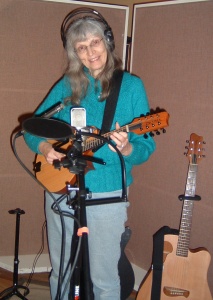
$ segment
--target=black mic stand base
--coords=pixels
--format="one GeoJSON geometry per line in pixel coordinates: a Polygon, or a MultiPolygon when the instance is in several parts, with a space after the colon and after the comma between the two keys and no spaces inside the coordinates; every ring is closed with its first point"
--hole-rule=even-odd
{"type": "Polygon", "coordinates": [[[19,289],[24,289],[25,291],[25,293],[23,294],[29,294],[29,289],[27,287],[20,285],[16,285],[18,286],[13,286],[8,288],[2,292],[1,291],[0,296],[3,296],[0,299],[3,300],[9,299],[15,295],[16,296],[20,298],[20,299],[24,299],[27,300],[27,298],[22,294],[19,292],[19,289]],[[2,295],[6,295],[4,296],[2,295]]]}
{"type": "Polygon", "coordinates": [[[19,238],[20,217],[20,215],[25,213],[24,211],[18,208],[17,209],[8,211],[11,214],[16,214],[16,226],[15,245],[15,254],[14,263],[13,282],[13,286],[6,289],[0,293],[0,298],[1,300],[5,300],[10,298],[15,295],[21,299],[29,300],[24,296],[25,295],[29,294],[29,290],[26,286],[18,285],[18,266],[19,262],[18,258],[19,238]],[[25,292],[24,295],[20,293],[19,290],[19,289],[23,289],[26,291],[25,292]]]}

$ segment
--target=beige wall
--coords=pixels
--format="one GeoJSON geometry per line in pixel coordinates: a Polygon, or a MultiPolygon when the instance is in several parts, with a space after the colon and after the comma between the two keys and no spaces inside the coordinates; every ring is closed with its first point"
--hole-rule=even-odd
{"type": "MultiPolygon", "coordinates": [[[[141,3],[141,1],[127,0],[107,0],[105,1],[104,2],[104,3],[113,4],[124,5],[129,7],[129,19],[128,32],[128,36],[131,36],[131,25],[132,15],[133,7],[134,3],[141,3]]],[[[100,2],[98,1],[93,1],[96,2],[100,2]]]]}
{"type": "MultiPolygon", "coordinates": [[[[124,5],[129,7],[129,17],[128,32],[128,36],[131,36],[132,32],[131,33],[132,27],[132,20],[133,10],[134,4],[149,2],[157,2],[161,0],[155,1],[149,0],[145,1],[133,0],[107,0],[105,1],[104,2],[104,3],[111,4],[124,5]]],[[[95,2],[100,2],[98,1],[92,1],[95,2]]]]}

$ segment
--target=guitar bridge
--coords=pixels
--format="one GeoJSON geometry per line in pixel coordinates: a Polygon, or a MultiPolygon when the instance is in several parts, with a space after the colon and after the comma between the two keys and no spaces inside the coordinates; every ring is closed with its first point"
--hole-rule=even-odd
{"type": "Polygon", "coordinates": [[[190,293],[188,290],[180,289],[181,288],[168,287],[164,287],[163,289],[163,293],[164,292],[166,296],[171,297],[182,296],[186,298],[188,298],[190,293]]]}

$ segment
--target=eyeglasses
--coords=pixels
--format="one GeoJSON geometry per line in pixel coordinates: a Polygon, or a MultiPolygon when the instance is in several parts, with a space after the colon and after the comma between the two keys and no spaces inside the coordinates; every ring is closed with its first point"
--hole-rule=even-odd
{"type": "Polygon", "coordinates": [[[76,50],[75,48],[75,52],[77,52],[79,54],[84,54],[88,49],[88,47],[92,48],[90,49],[92,50],[99,47],[103,38],[99,39],[96,39],[92,40],[92,41],[89,46],[84,45],[79,46],[76,50]]]}

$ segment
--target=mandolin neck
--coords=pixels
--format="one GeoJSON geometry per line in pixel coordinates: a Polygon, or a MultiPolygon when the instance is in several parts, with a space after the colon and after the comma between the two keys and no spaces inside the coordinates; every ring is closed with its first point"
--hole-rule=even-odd
{"type": "Polygon", "coordinates": [[[120,132],[133,132],[139,135],[148,133],[149,132],[153,137],[153,131],[157,133],[155,134],[160,134],[159,129],[162,129],[164,133],[165,132],[164,127],[168,126],[168,121],[169,117],[168,113],[164,111],[165,112],[161,112],[154,114],[136,118],[129,124],[123,126],[118,129],[112,131],[101,135],[101,139],[97,137],[93,138],[92,137],[87,139],[86,140],[83,147],[83,152],[84,152],[90,149],[93,149],[100,146],[100,145],[104,144],[104,140],[102,138],[108,139],[109,140],[111,135],[115,132],[119,133],[120,132]]]}
{"type": "MultiPolygon", "coordinates": [[[[86,150],[94,149],[102,145],[103,143],[104,145],[104,140],[97,138],[89,138],[86,142],[84,146],[83,147],[83,152],[88,151],[86,150]]],[[[112,133],[115,132],[129,132],[129,125],[125,125],[127,126],[124,126],[120,128],[118,129],[120,130],[115,130],[104,134],[100,136],[102,137],[109,140],[112,133]]]]}

